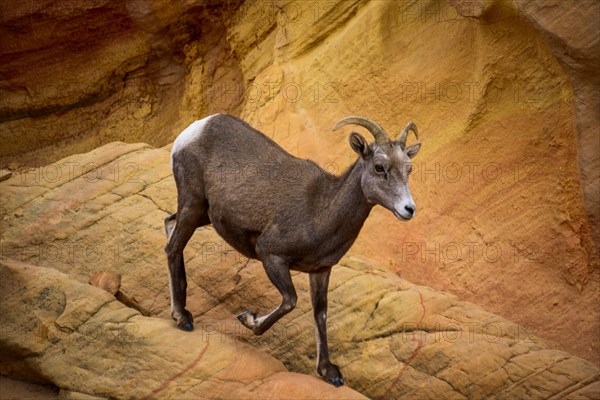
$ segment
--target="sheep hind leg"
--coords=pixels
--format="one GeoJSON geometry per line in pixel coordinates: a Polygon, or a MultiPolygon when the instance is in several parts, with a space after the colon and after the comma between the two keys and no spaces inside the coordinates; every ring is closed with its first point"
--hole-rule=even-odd
{"type": "Polygon", "coordinates": [[[170,292],[171,296],[171,314],[180,329],[187,331],[193,330],[193,318],[190,312],[185,309],[186,303],[187,282],[183,254],[183,250],[197,227],[211,223],[206,212],[207,208],[196,205],[194,206],[185,206],[178,209],[178,213],[173,214],[165,219],[165,230],[168,238],[165,250],[168,259],[170,292]]]}
{"type": "MultiPolygon", "coordinates": [[[[166,235],[168,240],[176,225],[177,213],[174,213],[169,216],[164,220],[165,230],[166,235]]],[[[208,212],[205,212],[202,216],[197,227],[197,228],[200,227],[211,224],[211,222],[208,216],[208,212]]]]}
{"type": "Polygon", "coordinates": [[[165,231],[167,238],[168,239],[169,239],[175,227],[177,214],[175,213],[167,217],[164,221],[165,231]]]}

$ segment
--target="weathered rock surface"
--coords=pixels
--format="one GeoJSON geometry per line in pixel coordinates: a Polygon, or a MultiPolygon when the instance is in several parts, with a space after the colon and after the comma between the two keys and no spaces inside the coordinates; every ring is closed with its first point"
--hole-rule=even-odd
{"type": "Polygon", "coordinates": [[[188,124],[199,111],[197,107],[208,110],[219,108],[235,109],[235,104],[221,102],[215,99],[209,104],[203,102],[198,91],[211,87],[212,80],[233,85],[242,77],[235,61],[227,58],[228,50],[224,26],[218,13],[219,5],[209,0],[199,0],[175,3],[165,0],[134,0],[115,2],[102,0],[87,2],[72,0],[57,2],[44,0],[35,2],[7,1],[0,4],[0,33],[4,40],[0,52],[1,99],[0,112],[0,138],[4,144],[0,150],[2,165],[15,161],[29,165],[43,165],[66,155],[90,150],[102,144],[116,140],[139,141],[163,145],[188,124]]]}
{"type": "MultiPolygon", "coordinates": [[[[174,209],[176,192],[169,170],[168,151],[140,144],[113,143],[0,183],[2,212],[2,253],[8,260],[3,263],[2,292],[8,294],[2,305],[3,326],[12,327],[3,339],[2,373],[46,380],[66,390],[106,396],[132,393],[138,398],[161,388],[167,397],[204,392],[218,397],[230,392],[240,396],[268,393],[307,393],[306,397],[339,392],[322,392],[317,377],[294,377],[277,361],[256,348],[260,348],[283,362],[290,371],[314,374],[315,346],[306,275],[293,274],[299,296],[298,307],[260,338],[254,337],[233,317],[247,307],[264,314],[280,301],[257,261],[244,259],[207,227],[196,231],[185,252],[188,277],[188,307],[195,317],[195,332],[187,333],[176,330],[170,316],[162,218],[174,209]],[[117,302],[111,294],[87,284],[90,275],[100,270],[121,274],[121,286],[156,318],[147,318],[117,302]],[[102,330],[97,343],[89,343],[88,325],[102,330]],[[109,375],[118,364],[118,388],[108,388],[109,375]],[[52,369],[46,359],[76,368],[60,370],[52,369]],[[202,359],[184,373],[179,374],[206,349],[202,359]],[[95,356],[112,364],[94,364],[95,356]],[[125,347],[115,337],[130,340],[125,347]],[[164,384],[174,377],[178,383],[164,384]],[[131,334],[126,326],[137,327],[131,334]]],[[[448,294],[412,284],[377,265],[351,255],[334,268],[330,287],[329,330],[332,359],[342,367],[348,386],[372,398],[553,398],[594,398],[600,395],[600,370],[592,363],[545,345],[530,327],[516,324],[448,294]]]]}
{"type": "Polygon", "coordinates": [[[99,271],[91,276],[88,282],[91,285],[105,290],[114,296],[116,296],[119,291],[121,283],[121,277],[119,274],[111,273],[107,273],[103,271],[99,271]]]}
{"type": "Polygon", "coordinates": [[[0,287],[4,296],[1,308],[3,320],[2,354],[0,368],[2,372],[28,377],[37,377],[69,391],[107,398],[161,398],[316,399],[320,398],[361,399],[366,398],[347,387],[337,389],[317,378],[288,372],[280,362],[246,344],[200,333],[188,334],[173,328],[169,320],[143,317],[135,310],[124,306],[111,295],[98,288],[83,284],[54,269],[42,268],[8,260],[0,265],[0,287]]]}
{"type": "Polygon", "coordinates": [[[561,8],[565,4],[556,0],[518,0],[517,4],[520,10],[528,10],[523,14],[549,45],[554,55],[568,73],[574,91],[576,112],[577,130],[578,158],[586,207],[593,235],[596,241],[600,241],[600,141],[597,136],[600,125],[600,78],[600,31],[598,22],[600,18],[600,4],[596,1],[582,1],[575,7],[561,8]]]}
{"type": "Polygon", "coordinates": [[[59,390],[55,387],[16,380],[2,376],[0,376],[0,395],[3,400],[43,399],[45,400],[58,399],[59,390]]]}
{"type": "MultiPolygon", "coordinates": [[[[346,132],[331,133],[332,124],[348,114],[363,114],[380,122],[391,132],[398,132],[410,118],[416,122],[425,144],[416,161],[411,185],[419,216],[408,225],[399,224],[387,211],[375,210],[352,252],[378,261],[406,279],[452,293],[527,326],[558,347],[600,363],[600,330],[597,305],[600,301],[600,264],[598,260],[599,161],[599,3],[595,0],[572,2],[548,0],[521,0],[513,2],[494,0],[344,1],[217,1],[195,0],[175,3],[163,0],[27,2],[12,0],[1,3],[0,33],[4,39],[0,55],[0,141],[0,166],[39,165],[116,140],[165,145],[193,120],[219,111],[239,114],[295,154],[312,159],[338,173],[355,157],[347,148],[346,132]]],[[[120,198],[116,195],[103,198],[105,206],[120,198]]]]}

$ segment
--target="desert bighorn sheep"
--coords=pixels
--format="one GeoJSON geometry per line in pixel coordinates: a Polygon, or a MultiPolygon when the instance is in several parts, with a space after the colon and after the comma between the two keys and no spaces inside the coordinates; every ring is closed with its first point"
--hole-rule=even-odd
{"type": "Polygon", "coordinates": [[[317,351],[317,371],[327,381],[337,386],[344,384],[340,368],[329,361],[326,330],[328,284],[331,269],[350,248],[374,205],[378,204],[390,210],[399,220],[409,220],[414,216],[415,208],[407,183],[411,167],[411,160],[419,151],[421,143],[405,146],[409,129],[418,137],[417,127],[410,121],[396,140],[391,140],[380,125],[364,117],[349,117],[337,122],[334,131],[349,123],[365,127],[377,140],[370,145],[359,133],[350,133],[350,146],[360,157],[341,177],[330,174],[313,162],[292,156],[269,138],[240,119],[229,115],[218,114],[194,122],[179,135],[172,147],[171,160],[178,197],[177,212],[164,220],[168,241],[165,249],[168,260],[172,315],[180,329],[193,330],[193,317],[185,308],[187,283],[182,252],[197,227],[211,224],[224,240],[246,257],[260,260],[270,280],[282,295],[281,304],[269,314],[259,317],[251,310],[237,316],[243,325],[259,336],[295,307],[297,297],[289,270],[305,271],[309,276],[316,331],[317,351]],[[252,166],[249,172],[229,180],[227,172],[232,170],[232,166],[252,166]],[[285,175],[294,170],[293,178],[285,175]]]}

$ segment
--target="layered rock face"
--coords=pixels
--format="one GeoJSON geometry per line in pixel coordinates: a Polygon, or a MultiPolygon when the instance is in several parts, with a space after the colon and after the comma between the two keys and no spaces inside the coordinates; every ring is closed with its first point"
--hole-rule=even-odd
{"type": "Polygon", "coordinates": [[[91,395],[98,398],[210,398],[264,399],[307,398],[366,399],[347,387],[339,390],[316,378],[288,372],[281,362],[239,341],[226,341],[221,337],[207,333],[190,335],[173,328],[169,320],[143,317],[135,310],[126,307],[109,294],[101,290],[79,282],[58,271],[10,261],[1,265],[2,287],[7,298],[2,305],[5,336],[3,340],[2,372],[47,380],[68,393],[91,395]]]}
{"type": "Polygon", "coordinates": [[[99,1],[85,2],[75,0],[62,2],[47,1],[33,2],[3,2],[1,15],[3,43],[0,68],[2,101],[0,112],[2,147],[0,154],[4,165],[13,162],[31,165],[43,165],[66,155],[89,150],[113,140],[141,141],[156,145],[167,143],[196,116],[213,109],[231,108],[232,104],[203,103],[199,95],[207,82],[218,79],[222,82],[239,81],[240,71],[235,61],[229,58],[224,26],[220,14],[220,6],[209,1],[195,1],[180,3],[138,0],[122,2],[99,1]]]}
{"type": "MultiPolygon", "coordinates": [[[[170,318],[163,218],[173,211],[176,193],[168,162],[169,152],[144,145],[113,143],[0,183],[3,209],[3,257],[1,276],[3,332],[0,372],[11,376],[50,382],[65,391],[105,397],[274,398],[363,398],[346,387],[340,391],[318,379],[297,373],[314,374],[316,352],[307,276],[296,272],[293,277],[299,296],[297,308],[261,337],[254,337],[234,316],[247,308],[266,313],[281,300],[258,261],[245,259],[224,243],[210,227],[198,229],[185,251],[188,280],[188,307],[195,317],[195,332],[179,332],[170,318]],[[121,288],[151,316],[146,317],[118,302],[112,294],[86,284],[99,270],[122,274],[121,288]],[[55,179],[42,179],[34,186],[28,180],[52,170],[65,172],[55,179]],[[135,172],[124,172],[127,166],[136,166],[135,172]],[[83,170],[84,165],[97,167],[83,170]]],[[[453,295],[409,283],[375,263],[351,255],[334,268],[329,291],[329,337],[332,359],[342,367],[347,385],[372,398],[552,398],[596,398],[600,392],[600,370],[593,363],[548,346],[528,328],[488,312],[453,295]]]]}
{"type": "MultiPolygon", "coordinates": [[[[334,123],[350,114],[364,115],[379,122],[394,135],[411,119],[418,125],[423,146],[415,161],[410,182],[418,216],[408,223],[398,223],[389,212],[376,207],[351,252],[409,281],[451,293],[513,321],[552,346],[600,364],[598,228],[599,99],[599,5],[597,1],[564,2],[526,0],[509,3],[497,1],[276,1],[198,1],[177,2],[142,0],[99,2],[2,2],[0,16],[3,45],[0,49],[0,166],[13,168],[13,178],[2,184],[3,252],[32,264],[59,269],[82,282],[99,269],[94,253],[118,257],[110,268],[135,270],[123,280],[156,281],[137,293],[138,299],[155,298],[158,282],[165,284],[160,221],[176,202],[165,152],[142,145],[98,147],[114,140],[164,146],[192,121],[219,111],[239,115],[294,154],[314,160],[332,172],[341,173],[356,157],[347,144],[348,131],[330,132],[334,123]],[[110,216],[115,235],[95,237],[93,221],[82,222],[80,211],[110,216]],[[90,153],[26,172],[22,167],[46,165],[66,155],[90,153]],[[150,257],[157,269],[139,269],[136,259],[150,257]],[[153,236],[145,247],[137,248],[138,237],[153,236]],[[113,170],[94,175],[99,166],[109,162],[113,170]],[[150,215],[133,205],[158,206],[150,215]],[[54,243],[66,246],[56,257],[54,243]]],[[[212,263],[211,253],[228,260],[238,257],[213,235],[195,250],[212,263]]],[[[166,290],[160,303],[146,305],[157,315],[166,316],[166,290]]],[[[287,365],[309,373],[310,368],[285,359],[287,365]]],[[[229,313],[238,303],[223,299],[229,313]]],[[[197,282],[209,291],[223,282],[207,285],[197,282]]]]}

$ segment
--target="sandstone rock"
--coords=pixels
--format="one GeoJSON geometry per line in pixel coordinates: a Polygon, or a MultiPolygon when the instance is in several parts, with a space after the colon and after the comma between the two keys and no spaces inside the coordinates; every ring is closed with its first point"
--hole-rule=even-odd
{"type": "Polygon", "coordinates": [[[3,400],[41,399],[47,400],[54,399],[58,399],[58,389],[54,387],[16,380],[2,376],[0,376],[0,395],[3,400]]]}
{"type": "Polygon", "coordinates": [[[8,170],[4,169],[0,170],[0,182],[8,179],[12,176],[12,172],[8,170]]]}
{"type": "Polygon", "coordinates": [[[516,2],[523,15],[547,42],[556,58],[566,70],[572,83],[575,97],[578,153],[577,157],[581,175],[583,193],[592,236],[597,246],[590,246],[597,264],[600,239],[600,142],[598,138],[598,128],[600,124],[600,76],[597,72],[600,68],[600,42],[598,38],[598,20],[600,16],[600,4],[592,0],[586,0],[578,3],[576,7],[564,7],[564,3],[557,1],[535,0],[520,0],[516,2]]]}
{"type": "MultiPolygon", "coordinates": [[[[297,308],[259,339],[240,325],[234,316],[247,307],[264,314],[278,303],[279,298],[257,261],[244,259],[223,242],[210,227],[198,229],[185,251],[188,280],[188,306],[195,318],[195,332],[190,334],[176,330],[170,318],[163,218],[174,211],[176,191],[168,167],[168,151],[143,146],[112,143],[87,154],[77,155],[52,165],[52,169],[94,163],[97,169],[62,174],[59,179],[42,179],[34,185],[16,176],[1,184],[3,256],[19,260],[5,263],[3,282],[16,282],[26,288],[17,291],[15,303],[6,304],[7,326],[17,325],[49,341],[70,339],[66,353],[50,351],[46,340],[25,340],[14,335],[3,346],[10,358],[3,363],[3,372],[50,381],[63,389],[106,396],[105,381],[85,378],[85,388],[80,381],[99,367],[87,364],[74,372],[46,372],[43,362],[18,362],[24,354],[74,364],[97,353],[108,360],[127,363],[130,355],[163,365],[189,365],[208,342],[207,367],[197,365],[202,381],[184,374],[179,378],[188,390],[204,390],[216,397],[230,392],[243,397],[248,394],[246,387],[225,388],[218,368],[234,359],[260,366],[261,374],[239,362],[226,371],[234,376],[226,381],[256,382],[269,374],[260,396],[270,393],[304,393],[320,380],[315,377],[308,386],[289,387],[296,379],[257,346],[283,362],[291,371],[314,375],[315,351],[312,320],[306,274],[293,274],[299,297],[297,308]],[[156,318],[146,318],[116,301],[112,295],[86,284],[89,276],[98,271],[109,271],[122,275],[122,288],[156,318]],[[85,342],[85,321],[109,333],[99,340],[112,340],[128,322],[136,324],[134,348],[122,354],[113,347],[91,346],[85,342]],[[48,269],[23,266],[21,262],[58,269],[70,277],[48,269]],[[12,218],[12,210],[21,207],[26,211],[21,218],[12,218]],[[181,351],[176,360],[168,351],[181,351]]],[[[547,398],[552,397],[593,398],[598,396],[599,367],[563,351],[553,349],[538,338],[535,326],[516,324],[451,295],[407,282],[373,262],[350,255],[334,268],[330,286],[329,331],[332,360],[341,366],[348,385],[373,398],[547,398]]],[[[176,373],[171,369],[153,375],[145,368],[128,363],[117,379],[125,380],[132,373],[145,384],[136,385],[135,394],[141,396],[159,387],[176,373]]],[[[165,395],[182,395],[175,387],[167,386],[165,395]]],[[[121,390],[132,390],[128,380],[121,390]]]]}
{"type": "Polygon", "coordinates": [[[122,291],[118,291],[116,295],[117,300],[126,306],[135,309],[145,316],[151,316],[152,314],[142,306],[140,304],[138,300],[134,297],[128,295],[122,291]]]}
{"type": "MultiPolygon", "coordinates": [[[[573,392],[588,398],[598,396],[599,375],[597,366],[563,352],[549,349],[526,327],[515,324],[461,301],[454,296],[411,284],[373,265],[354,258],[347,258],[334,268],[331,282],[329,315],[331,355],[344,371],[348,384],[372,398],[457,398],[549,398],[555,395],[565,397],[573,392]]],[[[304,275],[294,276],[297,290],[300,294],[297,309],[280,322],[279,333],[261,337],[245,336],[249,342],[268,350],[291,369],[310,373],[314,363],[314,340],[311,334],[312,314],[310,303],[308,281],[304,275]]],[[[278,298],[277,292],[261,274],[261,265],[247,265],[249,279],[242,278],[234,294],[219,292],[217,285],[212,286],[220,302],[233,311],[239,309],[240,297],[261,310],[269,310],[278,298]]],[[[232,323],[225,323],[225,330],[233,329],[232,323]]]]}
{"type": "Polygon", "coordinates": [[[232,338],[226,340],[208,335],[200,330],[192,334],[173,329],[170,320],[143,317],[135,310],[125,307],[106,291],[75,281],[59,271],[8,260],[0,264],[0,285],[4,298],[0,307],[3,320],[2,355],[0,359],[0,372],[41,378],[63,389],[65,398],[236,398],[242,399],[289,398],[315,399],[319,398],[358,399],[366,398],[346,387],[337,389],[317,378],[288,372],[280,362],[257,350],[232,338]],[[59,305],[51,299],[64,299],[59,305]]]}
{"type": "Polygon", "coordinates": [[[99,271],[90,277],[89,283],[93,286],[98,287],[106,291],[114,296],[118,293],[121,283],[121,276],[118,274],[99,271]]]}
{"type": "MultiPolygon", "coordinates": [[[[163,145],[195,117],[200,116],[198,108],[206,97],[205,91],[222,82],[232,85],[239,81],[240,74],[233,60],[226,59],[228,51],[223,24],[213,13],[216,9],[213,1],[199,0],[176,4],[164,0],[112,2],[103,0],[83,3],[77,0],[69,0],[58,3],[46,0],[38,2],[2,2],[0,16],[0,29],[6,44],[0,51],[3,62],[0,68],[2,101],[0,108],[0,138],[4,144],[0,150],[2,163],[20,160],[31,166],[43,165],[67,155],[91,150],[101,144],[117,140],[140,141],[163,145]],[[181,118],[184,109],[188,115],[181,118]]],[[[205,109],[227,108],[235,111],[235,102],[228,100],[213,100],[205,109]]]]}
{"type": "Polygon", "coordinates": [[[477,18],[482,17],[485,13],[492,6],[493,2],[492,0],[479,0],[475,1],[471,0],[448,0],[449,4],[453,6],[460,16],[477,18]]]}
{"type": "Polygon", "coordinates": [[[61,390],[59,394],[60,395],[59,399],[78,400],[95,400],[106,399],[103,397],[101,397],[90,395],[83,393],[65,390],[61,390]]]}

